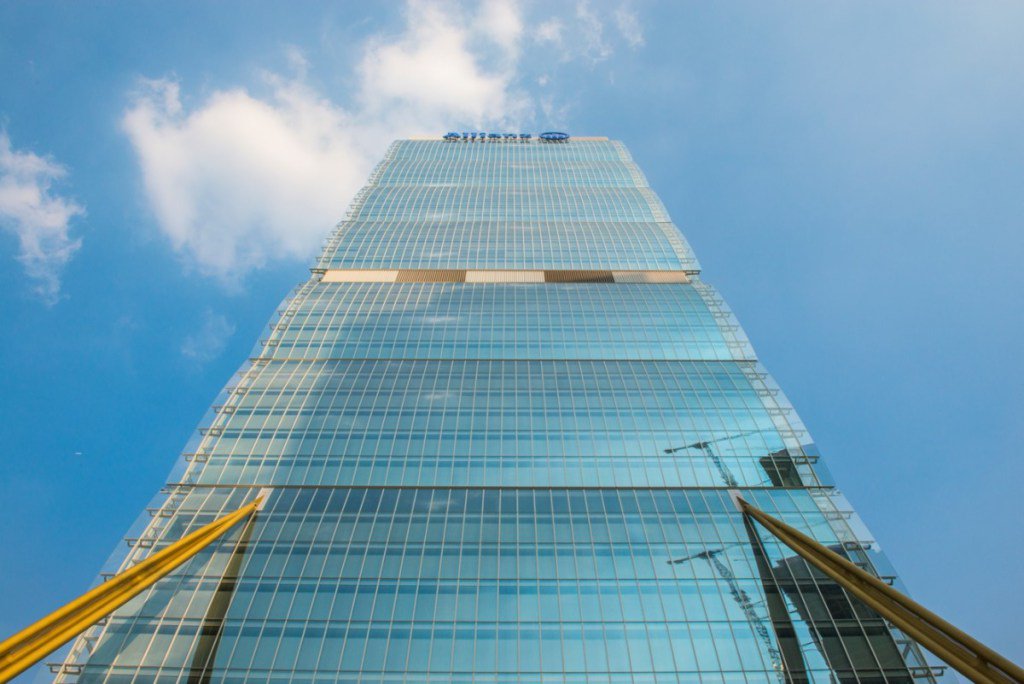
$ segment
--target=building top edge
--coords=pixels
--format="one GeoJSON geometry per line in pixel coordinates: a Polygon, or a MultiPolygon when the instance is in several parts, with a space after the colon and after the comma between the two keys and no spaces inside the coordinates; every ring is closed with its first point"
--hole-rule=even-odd
{"type": "MultiPolygon", "coordinates": [[[[415,135],[397,139],[393,142],[422,142],[426,141],[441,142],[445,142],[443,135],[415,135]]],[[[580,141],[593,142],[609,142],[612,140],[605,136],[584,136],[572,135],[566,142],[580,141]]],[[[530,139],[535,142],[539,140],[535,137],[530,139]]],[[[500,142],[502,139],[497,139],[493,142],[500,142]]]]}

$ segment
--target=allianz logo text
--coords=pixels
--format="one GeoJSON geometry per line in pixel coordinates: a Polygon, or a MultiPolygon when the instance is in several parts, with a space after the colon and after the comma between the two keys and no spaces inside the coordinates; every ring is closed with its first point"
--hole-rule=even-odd
{"type": "MultiPolygon", "coordinates": [[[[475,132],[449,132],[442,137],[448,142],[527,142],[532,140],[532,134],[526,133],[497,133],[475,132]]],[[[538,139],[543,142],[567,142],[570,137],[568,133],[548,131],[538,134],[538,139]]]]}

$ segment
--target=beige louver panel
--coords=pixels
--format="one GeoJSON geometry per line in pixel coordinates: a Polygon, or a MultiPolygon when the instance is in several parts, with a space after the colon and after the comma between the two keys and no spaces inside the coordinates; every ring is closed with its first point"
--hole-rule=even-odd
{"type": "Polygon", "coordinates": [[[551,270],[545,272],[545,281],[551,283],[571,283],[575,282],[588,283],[609,283],[614,282],[612,271],[582,270],[551,270]]]}
{"type": "Polygon", "coordinates": [[[457,269],[403,269],[398,272],[397,282],[466,282],[466,271],[457,269]]]}
{"type": "Polygon", "coordinates": [[[399,273],[398,270],[328,270],[323,275],[322,282],[395,282],[399,273]]]}
{"type": "Polygon", "coordinates": [[[545,272],[541,270],[471,270],[466,272],[466,282],[493,283],[541,283],[545,282],[545,272]]]}
{"type": "Polygon", "coordinates": [[[689,279],[686,273],[681,271],[613,271],[614,281],[618,283],[688,283],[689,279]]]}

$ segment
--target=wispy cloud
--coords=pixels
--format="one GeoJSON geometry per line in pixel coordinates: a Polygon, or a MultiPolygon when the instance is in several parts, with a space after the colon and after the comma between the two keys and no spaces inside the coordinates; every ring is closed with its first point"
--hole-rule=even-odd
{"type": "Polygon", "coordinates": [[[535,40],[542,43],[550,43],[561,46],[562,42],[562,36],[563,26],[561,20],[557,18],[551,18],[539,23],[533,33],[535,40]]]}
{"type": "Polygon", "coordinates": [[[593,8],[588,0],[578,0],[575,7],[576,23],[574,33],[580,38],[583,54],[595,62],[604,60],[611,56],[612,48],[606,41],[604,35],[604,23],[598,14],[593,8]]]}
{"type": "Polygon", "coordinates": [[[552,15],[535,22],[529,33],[532,40],[537,46],[555,48],[562,62],[580,61],[593,66],[608,60],[615,54],[616,32],[628,46],[635,49],[644,45],[645,41],[641,22],[636,12],[628,2],[573,0],[567,12],[564,3],[545,4],[544,10],[552,15]]]}
{"type": "Polygon", "coordinates": [[[18,258],[28,275],[34,282],[34,290],[46,304],[52,305],[60,299],[62,270],[81,246],[81,239],[71,237],[70,224],[73,218],[84,214],[85,210],[79,203],[53,192],[52,185],[67,174],[67,169],[53,160],[28,151],[13,150],[8,134],[0,130],[0,226],[17,236],[19,244],[18,258]]]}
{"type": "Polygon", "coordinates": [[[615,10],[613,14],[616,26],[624,39],[633,48],[642,47],[645,43],[645,38],[638,18],[635,12],[625,6],[620,6],[615,10]]]}
{"type": "Polygon", "coordinates": [[[206,310],[204,314],[199,328],[185,338],[181,347],[181,352],[184,357],[200,363],[208,362],[218,357],[235,331],[235,325],[222,315],[206,310]]]}
{"type": "Polygon", "coordinates": [[[524,21],[519,3],[512,0],[485,0],[482,6],[475,26],[484,36],[506,51],[508,56],[513,57],[518,55],[524,30],[524,21]]]}
{"type": "Polygon", "coordinates": [[[410,0],[405,9],[405,28],[395,36],[375,36],[365,43],[357,68],[358,88],[353,107],[340,107],[308,85],[302,75],[308,65],[302,53],[290,47],[287,57],[298,73],[292,76],[266,75],[271,95],[261,98],[244,89],[218,90],[196,107],[185,106],[177,80],[144,81],[121,121],[142,167],[145,192],[161,230],[187,262],[231,285],[247,273],[275,259],[311,258],[330,226],[334,225],[391,138],[460,126],[485,128],[509,125],[531,115],[532,101],[514,87],[516,61],[522,28],[518,5],[510,0],[496,0],[484,4],[478,21],[454,19],[443,4],[427,0],[410,0]]]}

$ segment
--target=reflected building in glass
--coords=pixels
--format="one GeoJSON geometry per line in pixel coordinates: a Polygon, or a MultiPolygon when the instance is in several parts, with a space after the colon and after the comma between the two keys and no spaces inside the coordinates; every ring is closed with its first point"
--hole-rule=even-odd
{"type": "Polygon", "coordinates": [[[510,682],[902,682],[934,679],[915,646],[737,512],[735,493],[887,578],[891,575],[861,524],[829,480],[804,427],[762,366],[719,294],[701,279],[698,262],[622,143],[601,138],[458,137],[394,142],[327,243],[311,277],[283,302],[251,358],[229,382],[130,544],[121,568],[267,491],[267,505],[254,519],[81,637],[56,671],[61,682],[510,682]]]}

